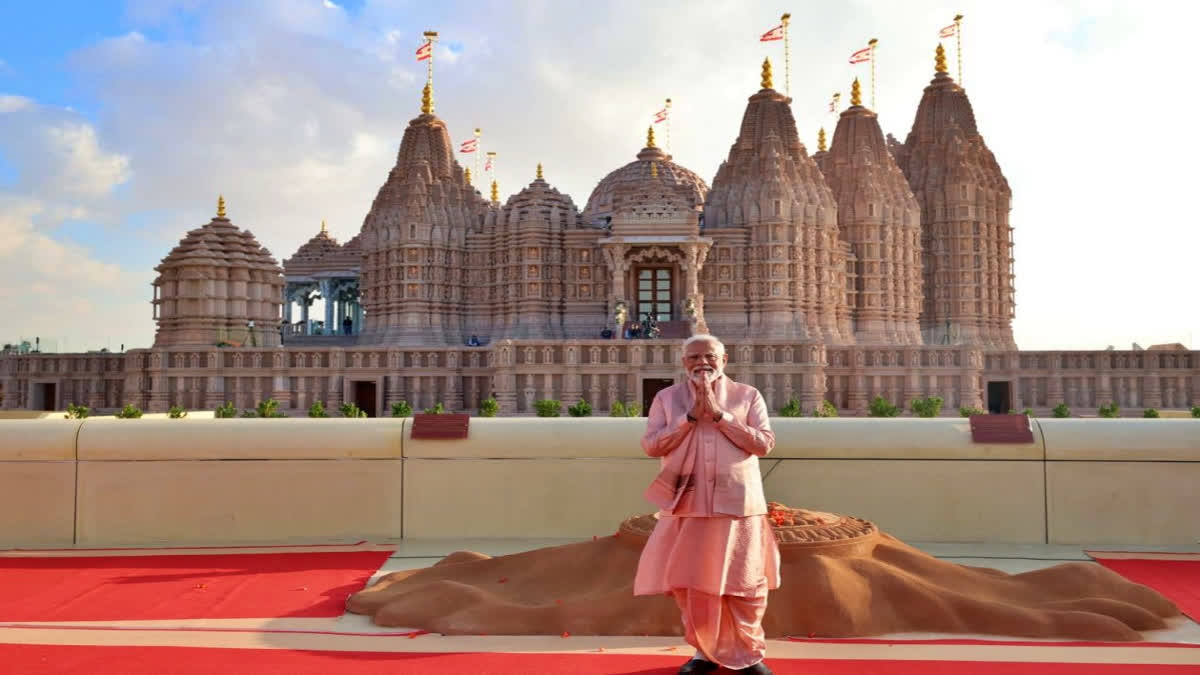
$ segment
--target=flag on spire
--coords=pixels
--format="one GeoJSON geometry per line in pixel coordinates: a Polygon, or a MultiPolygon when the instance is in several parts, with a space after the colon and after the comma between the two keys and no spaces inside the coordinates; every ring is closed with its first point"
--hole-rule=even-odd
{"type": "Polygon", "coordinates": [[[780,24],[766,32],[760,37],[760,42],[778,41],[784,39],[784,25],[780,24]]]}
{"type": "Polygon", "coordinates": [[[493,168],[493,161],[495,157],[496,152],[487,152],[487,159],[484,168],[485,171],[491,171],[493,168]]]}
{"type": "Polygon", "coordinates": [[[955,36],[957,33],[957,23],[953,23],[940,29],[939,33],[939,37],[944,38],[955,36]]]}
{"type": "Polygon", "coordinates": [[[478,138],[472,138],[461,142],[459,153],[475,153],[478,149],[478,138]]]}
{"type": "Polygon", "coordinates": [[[667,121],[669,116],[669,108],[664,107],[664,108],[657,112],[655,114],[653,122],[656,123],[667,121]]]}
{"type": "Polygon", "coordinates": [[[431,41],[425,41],[416,51],[416,60],[419,61],[430,59],[432,55],[432,48],[433,46],[431,41]]]}
{"type": "Polygon", "coordinates": [[[849,59],[849,64],[854,64],[865,63],[871,61],[872,55],[872,47],[866,47],[853,52],[849,59]]]}

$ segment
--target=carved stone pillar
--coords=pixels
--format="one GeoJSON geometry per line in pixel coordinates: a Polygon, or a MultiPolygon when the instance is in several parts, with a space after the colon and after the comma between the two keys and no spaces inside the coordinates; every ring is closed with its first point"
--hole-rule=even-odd
{"type": "MultiPolygon", "coordinates": [[[[629,266],[625,259],[629,246],[622,243],[605,243],[602,248],[608,268],[611,284],[608,306],[608,314],[610,318],[614,315],[618,303],[625,303],[626,307],[630,305],[625,286],[626,276],[629,266]]],[[[619,338],[623,326],[617,326],[615,329],[619,338]]]]}
{"type": "Polygon", "coordinates": [[[492,356],[491,360],[495,367],[493,379],[494,393],[498,403],[501,414],[515,414],[517,410],[515,364],[515,355],[513,343],[509,340],[504,340],[495,344],[492,350],[492,356]]]}
{"type": "Polygon", "coordinates": [[[1050,355],[1049,360],[1049,371],[1047,374],[1047,382],[1046,403],[1048,407],[1052,408],[1065,401],[1063,381],[1061,367],[1062,358],[1060,353],[1055,353],[1050,355]]]}

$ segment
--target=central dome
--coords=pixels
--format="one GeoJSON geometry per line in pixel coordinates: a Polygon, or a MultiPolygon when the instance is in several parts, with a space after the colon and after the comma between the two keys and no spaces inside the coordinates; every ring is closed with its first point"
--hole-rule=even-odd
{"type": "Polygon", "coordinates": [[[636,211],[674,211],[682,209],[700,213],[709,189],[703,179],[693,172],[673,162],[671,155],[655,145],[652,127],[648,132],[647,146],[638,153],[635,160],[613,171],[603,178],[591,193],[583,213],[584,223],[588,225],[607,225],[617,213],[636,211]]]}

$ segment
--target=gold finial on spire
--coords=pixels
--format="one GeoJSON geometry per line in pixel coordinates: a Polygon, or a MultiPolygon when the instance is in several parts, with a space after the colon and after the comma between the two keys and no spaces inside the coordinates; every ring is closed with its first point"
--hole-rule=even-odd
{"type": "Polygon", "coordinates": [[[433,114],[434,110],[434,104],[431,84],[427,82],[423,88],[421,111],[424,114],[433,114]]]}
{"type": "Polygon", "coordinates": [[[819,130],[817,143],[818,147],[818,151],[823,152],[827,150],[826,139],[826,131],[822,126],[819,130]]]}
{"type": "Polygon", "coordinates": [[[543,180],[543,167],[541,163],[537,163],[536,178],[538,180],[543,180]]]}
{"type": "Polygon", "coordinates": [[[499,202],[499,195],[498,184],[496,180],[493,180],[491,186],[491,200],[494,204],[499,202]]]}
{"type": "Polygon", "coordinates": [[[464,171],[464,177],[466,182],[469,186],[472,185],[471,171],[470,167],[466,167],[464,171]]]}
{"type": "Polygon", "coordinates": [[[948,73],[948,68],[946,62],[945,50],[943,46],[940,42],[936,48],[935,57],[935,73],[948,73]]]}
{"type": "Polygon", "coordinates": [[[216,218],[226,218],[226,214],[225,201],[223,195],[219,195],[218,202],[216,218]]]}
{"type": "Polygon", "coordinates": [[[327,228],[326,221],[323,219],[321,223],[321,230],[319,230],[323,233],[327,233],[327,228]]]}
{"type": "Polygon", "coordinates": [[[657,147],[655,143],[654,132],[653,126],[649,126],[647,133],[647,143],[646,147],[651,148],[657,147]]]}
{"type": "Polygon", "coordinates": [[[761,89],[773,89],[772,68],[769,58],[765,58],[762,67],[762,72],[761,89]]]}
{"type": "Polygon", "coordinates": [[[651,162],[650,167],[650,174],[652,178],[657,178],[659,174],[658,173],[657,162],[651,162]]]}
{"type": "Polygon", "coordinates": [[[851,106],[861,106],[862,102],[861,97],[861,87],[858,78],[855,78],[852,84],[851,93],[851,106]]]}

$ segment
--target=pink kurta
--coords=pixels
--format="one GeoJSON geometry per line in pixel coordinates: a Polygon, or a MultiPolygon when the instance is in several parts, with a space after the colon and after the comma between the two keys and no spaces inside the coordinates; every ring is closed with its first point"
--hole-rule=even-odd
{"type": "Polygon", "coordinates": [[[709,420],[686,422],[686,412],[692,407],[692,394],[686,382],[664,390],[654,399],[643,444],[649,455],[665,451],[658,483],[677,485],[673,505],[664,505],[657,514],[659,520],[641,555],[634,587],[635,595],[649,595],[690,589],[717,596],[762,597],[780,585],[778,546],[766,517],[756,456],[768,453],[774,442],[764,401],[756,389],[721,378],[715,388],[719,404],[730,413],[717,424],[709,420]],[[728,513],[738,509],[761,512],[752,514],[728,513]],[[684,415],[683,427],[676,418],[684,415]],[[749,494],[730,489],[731,485],[749,494]]]}

